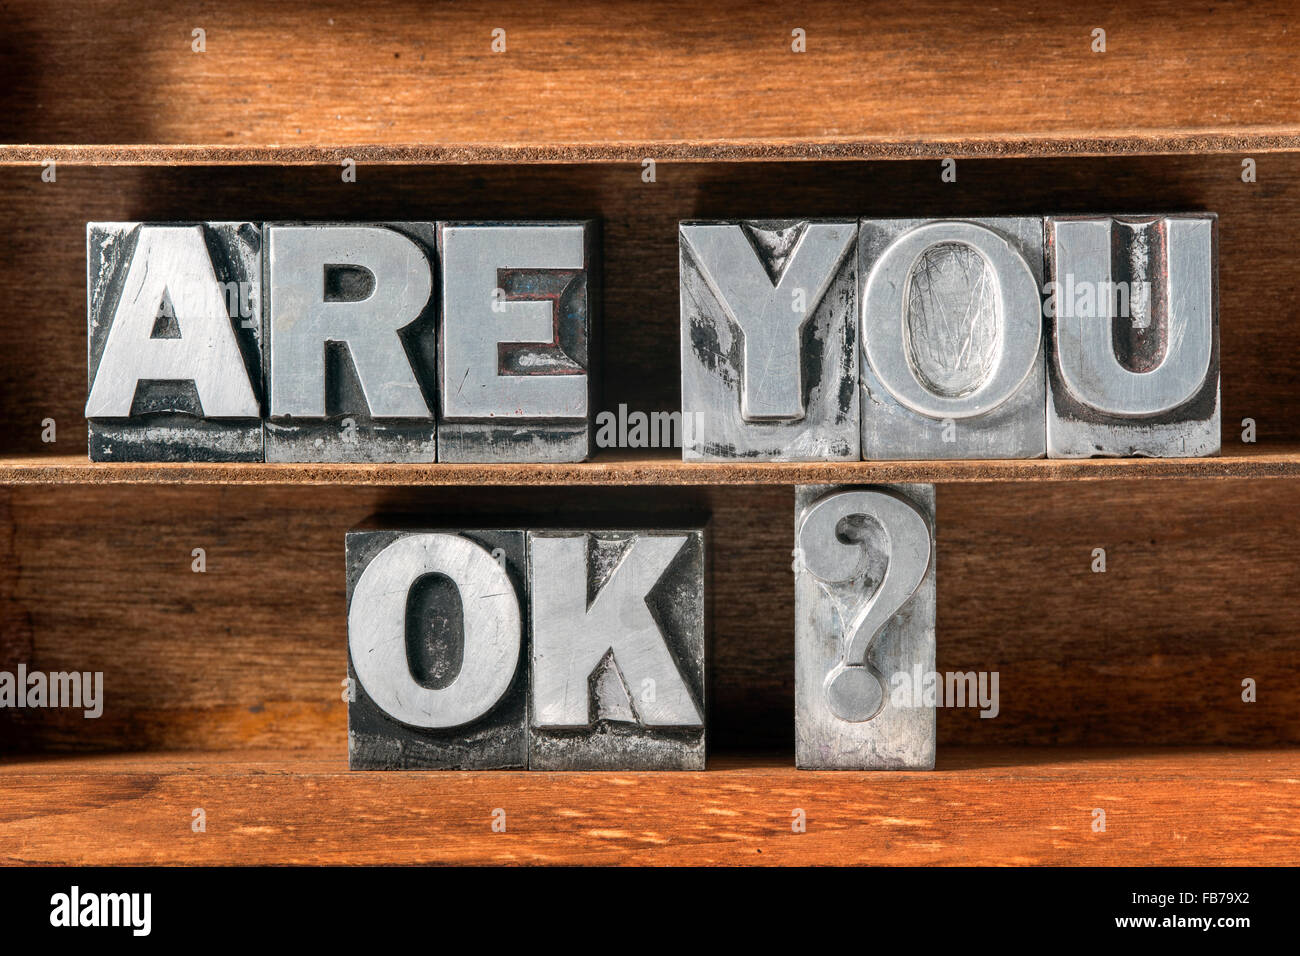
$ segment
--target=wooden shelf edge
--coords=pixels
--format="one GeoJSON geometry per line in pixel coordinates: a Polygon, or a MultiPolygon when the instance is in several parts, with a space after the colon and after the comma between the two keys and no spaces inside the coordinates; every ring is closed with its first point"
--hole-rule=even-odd
{"type": "Polygon", "coordinates": [[[226,752],[9,756],[0,761],[0,861],[9,864],[224,864],[291,863],[660,864],[1294,864],[1300,833],[1300,748],[1224,749],[946,748],[934,772],[798,772],[787,755],[723,755],[703,773],[348,772],[344,755],[334,751],[226,752]],[[206,811],[207,832],[189,830],[195,806],[206,811]],[[506,812],[507,832],[492,832],[493,810],[506,812]],[[1106,832],[1092,830],[1093,810],[1106,809],[1106,832]],[[792,833],[792,812],[806,814],[807,832],[792,833]]]}
{"type": "Polygon", "coordinates": [[[769,462],[689,463],[664,455],[601,454],[589,462],[566,464],[472,464],[115,463],[91,462],[73,455],[0,458],[0,485],[120,485],[125,484],[439,486],[542,486],[546,485],[619,486],[674,485],[689,486],[814,484],[1081,481],[1140,479],[1251,479],[1300,477],[1300,449],[1291,445],[1256,447],[1216,458],[1150,459],[899,461],[779,463],[769,462]]]}
{"type": "Polygon", "coordinates": [[[639,163],[648,157],[660,162],[840,161],[960,158],[1008,158],[1259,153],[1300,151],[1300,126],[1230,129],[1180,129],[1140,131],[1085,131],[1038,136],[1015,132],[946,137],[780,140],[629,141],[625,142],[284,144],[0,144],[0,166],[38,165],[52,158],[59,164],[96,166],[221,165],[336,165],[346,157],[365,164],[389,165],[539,163],[639,163]]]}

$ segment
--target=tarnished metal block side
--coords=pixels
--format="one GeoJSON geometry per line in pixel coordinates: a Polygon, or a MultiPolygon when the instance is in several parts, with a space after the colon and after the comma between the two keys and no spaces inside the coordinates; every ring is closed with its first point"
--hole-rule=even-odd
{"type": "Polygon", "coordinates": [[[704,770],[706,762],[706,595],[705,532],[700,529],[657,531],[532,531],[528,532],[530,621],[532,640],[530,768],[546,770],[704,770]]]}
{"type": "Polygon", "coordinates": [[[936,709],[899,692],[901,686],[934,671],[936,606],[935,497],[933,485],[797,486],[795,488],[795,690],[796,766],[802,769],[929,769],[934,766],[936,709]]]}
{"type": "Polygon", "coordinates": [[[526,604],[524,593],[526,554],[524,531],[492,530],[417,531],[351,531],[346,538],[349,623],[349,767],[355,770],[436,769],[520,769],[528,766],[526,604]],[[362,574],[394,543],[439,534],[476,547],[427,548],[393,556],[391,566],[378,569],[373,580],[362,581],[362,574]],[[354,653],[362,647],[367,661],[396,647],[396,651],[371,677],[360,673],[354,653]],[[358,602],[358,587],[367,590],[370,600],[363,608],[358,602]],[[395,693],[391,711],[376,701],[395,693]],[[401,707],[412,707],[411,713],[393,714],[401,707]]]}
{"type": "Polygon", "coordinates": [[[1213,212],[1161,215],[1050,217],[1046,224],[1047,278],[1054,297],[1048,311],[1049,347],[1047,419],[1048,455],[1053,458],[1214,456],[1221,451],[1221,421],[1217,217],[1213,212]]]}
{"type": "Polygon", "coordinates": [[[443,411],[439,420],[440,460],[465,463],[582,461],[591,454],[591,424],[596,401],[598,372],[591,359],[599,354],[597,339],[601,304],[599,225],[594,221],[552,222],[439,222],[438,247],[442,263],[440,380],[443,411]]]}
{"type": "Polygon", "coordinates": [[[885,219],[860,221],[859,239],[863,356],[861,367],[862,407],[862,455],[865,460],[1034,458],[1045,456],[1045,363],[1041,296],[1043,262],[1041,217],[996,217],[965,220],[885,219]]]}
{"type": "Polygon", "coordinates": [[[857,460],[860,456],[858,387],[856,221],[682,222],[679,227],[679,260],[683,420],[691,425],[683,443],[684,461],[790,461],[857,460]]]}
{"type": "Polygon", "coordinates": [[[259,461],[263,459],[261,351],[262,237],[258,225],[245,222],[173,223],[87,223],[87,290],[88,452],[93,461],[259,461]]]}
{"type": "Polygon", "coordinates": [[[432,462],[437,460],[437,296],[436,235],[434,222],[340,223],[267,223],[266,381],[267,385],[266,460],[280,462],[432,462]]]}

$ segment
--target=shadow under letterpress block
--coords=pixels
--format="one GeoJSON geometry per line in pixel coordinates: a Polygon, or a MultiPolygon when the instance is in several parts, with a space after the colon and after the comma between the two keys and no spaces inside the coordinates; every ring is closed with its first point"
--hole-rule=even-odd
{"type": "Polygon", "coordinates": [[[861,220],[859,235],[862,325],[862,457],[867,460],[900,459],[1036,458],[1045,456],[1045,381],[1041,299],[1043,226],[1041,216],[950,221],[913,219],[861,220]]]}
{"type": "Polygon", "coordinates": [[[936,708],[899,691],[934,671],[936,595],[934,527],[935,501],[933,485],[849,486],[796,486],[795,494],[796,587],[795,594],[795,630],[796,766],[802,769],[932,769],[935,757],[936,708]]]}
{"type": "Polygon", "coordinates": [[[758,460],[765,461],[858,460],[859,422],[855,240],[858,223],[846,221],[757,221],[753,222],[682,222],[679,227],[679,254],[683,429],[683,460],[702,461],[758,460]]]}
{"type": "Polygon", "coordinates": [[[88,452],[92,461],[262,461],[261,384],[261,333],[262,233],[254,223],[228,222],[169,224],[87,223],[88,335],[88,452]]]}
{"type": "Polygon", "coordinates": [[[439,222],[438,242],[443,272],[440,369],[442,413],[439,423],[440,460],[450,462],[576,462],[590,457],[595,374],[591,362],[600,306],[599,235],[595,221],[493,223],[439,222]]]}
{"type": "Polygon", "coordinates": [[[523,588],[526,558],[523,531],[419,531],[371,530],[350,532],[346,538],[350,699],[348,710],[350,769],[525,769],[528,761],[527,692],[523,588]]]}
{"type": "Polygon", "coordinates": [[[705,769],[705,648],[706,640],[704,531],[698,529],[677,531],[537,531],[528,533],[532,650],[529,768],[545,770],[701,770],[705,769]]]}
{"type": "Polygon", "coordinates": [[[267,224],[267,260],[266,369],[269,413],[266,425],[266,460],[292,462],[434,462],[437,457],[436,422],[436,299],[434,291],[435,228],[432,222],[367,224],[267,224]]]}
{"type": "Polygon", "coordinates": [[[1211,213],[1154,216],[1052,217],[1046,223],[1050,331],[1047,418],[1048,455],[1053,458],[1119,457],[1127,456],[1186,457],[1217,455],[1221,448],[1221,427],[1217,263],[1217,217],[1211,213]]]}

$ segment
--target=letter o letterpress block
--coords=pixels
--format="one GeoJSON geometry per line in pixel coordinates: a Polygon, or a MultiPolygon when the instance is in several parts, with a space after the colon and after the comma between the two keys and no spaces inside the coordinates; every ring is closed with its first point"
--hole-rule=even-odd
{"type": "Polygon", "coordinates": [[[853,253],[858,223],[850,221],[755,221],[751,222],[682,222],[679,227],[683,437],[683,459],[698,461],[785,461],[858,460],[859,438],[856,259],[853,253]]]}
{"type": "Polygon", "coordinates": [[[451,462],[571,462],[585,460],[591,452],[591,424],[596,375],[591,363],[600,305],[599,239],[597,222],[438,223],[438,239],[443,271],[440,370],[442,413],[439,424],[440,460],[451,462]]]}
{"type": "Polygon", "coordinates": [[[261,333],[262,233],[253,222],[166,223],[87,223],[88,305],[88,398],[85,409],[89,435],[89,457],[95,461],[262,461],[261,333]]]}
{"type": "Polygon", "coordinates": [[[802,769],[932,769],[935,757],[935,705],[918,692],[922,681],[934,671],[936,595],[934,520],[935,502],[933,485],[797,486],[795,497],[795,538],[796,544],[795,631],[796,765],[802,769]]]}
{"type": "Polygon", "coordinates": [[[435,225],[431,222],[368,224],[267,224],[266,370],[269,416],[265,426],[267,461],[304,462],[431,462],[437,459],[436,418],[436,366],[435,225]]]}
{"type": "Polygon", "coordinates": [[[704,531],[697,529],[676,531],[530,531],[528,535],[532,642],[530,768],[546,770],[703,770],[705,766],[705,638],[706,632],[704,531]]]}
{"type": "Polygon", "coordinates": [[[964,220],[862,220],[859,234],[863,359],[861,366],[862,457],[868,460],[899,459],[1032,458],[1045,456],[1045,383],[1042,310],[1043,226],[1040,216],[964,220]]]}
{"type": "Polygon", "coordinates": [[[527,766],[526,606],[521,585],[525,572],[525,540],[523,531],[367,531],[347,534],[349,721],[349,765],[351,769],[519,769],[527,766]]]}
{"type": "Polygon", "coordinates": [[[1153,216],[1054,217],[1047,220],[1047,257],[1050,331],[1047,418],[1048,456],[1054,458],[1113,456],[1193,457],[1219,454],[1221,441],[1217,260],[1217,217],[1211,213],[1153,216]]]}

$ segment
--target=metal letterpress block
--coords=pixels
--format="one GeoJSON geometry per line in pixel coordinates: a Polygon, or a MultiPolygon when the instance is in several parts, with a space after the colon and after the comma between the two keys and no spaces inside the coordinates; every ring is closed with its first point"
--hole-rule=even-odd
{"type": "Polygon", "coordinates": [[[268,224],[266,337],[269,416],[265,426],[267,461],[332,462],[431,462],[436,460],[436,299],[434,289],[435,230],[433,222],[366,224],[268,224]]]}
{"type": "Polygon", "coordinates": [[[817,221],[682,222],[679,227],[683,442],[683,459],[701,461],[755,460],[770,461],[855,460],[859,458],[859,426],[856,261],[852,251],[857,233],[857,222],[817,221]]]}
{"type": "Polygon", "coordinates": [[[226,222],[173,224],[87,223],[88,307],[88,397],[85,409],[89,435],[89,457],[95,461],[261,461],[263,456],[261,416],[261,290],[262,234],[254,223],[226,222]]]}
{"type": "Polygon", "coordinates": [[[934,670],[936,595],[934,527],[935,502],[933,485],[852,486],[796,486],[795,529],[796,550],[795,629],[796,766],[803,769],[931,769],[935,758],[935,709],[909,690],[934,670]]]}
{"type": "Polygon", "coordinates": [[[861,410],[863,459],[901,459],[1032,458],[1045,455],[1045,364],[1042,340],[1042,220],[1039,216],[951,221],[911,219],[862,220],[859,233],[863,353],[861,410]]]}
{"type": "Polygon", "coordinates": [[[703,770],[705,766],[705,574],[703,530],[574,532],[532,531],[528,533],[532,648],[530,768],[550,770],[703,770]]]}
{"type": "Polygon", "coordinates": [[[443,271],[440,370],[442,416],[439,422],[440,459],[449,462],[570,462],[590,456],[594,377],[591,361],[600,300],[597,223],[588,222],[514,223],[439,222],[438,239],[443,271]]]}
{"type": "Polygon", "coordinates": [[[523,531],[370,531],[349,532],[346,539],[348,604],[349,760],[350,769],[495,769],[527,767],[527,682],[525,674],[525,540],[523,531]]]}
{"type": "Polygon", "coordinates": [[[1217,266],[1217,217],[1211,213],[1181,215],[1048,218],[1046,227],[1050,344],[1047,414],[1048,456],[1054,458],[1113,456],[1193,457],[1219,454],[1221,444],[1217,266]]]}

